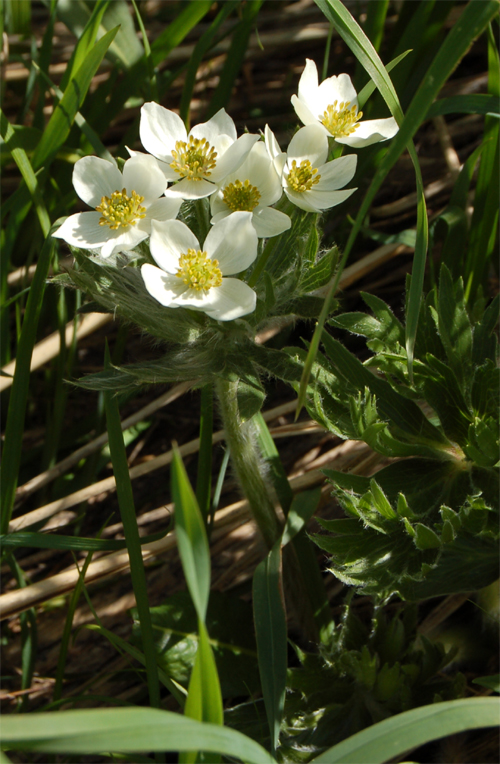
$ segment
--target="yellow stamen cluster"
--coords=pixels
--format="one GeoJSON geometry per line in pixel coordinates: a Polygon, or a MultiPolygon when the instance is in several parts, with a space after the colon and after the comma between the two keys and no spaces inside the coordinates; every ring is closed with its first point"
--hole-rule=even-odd
{"type": "Polygon", "coordinates": [[[288,185],[295,191],[300,193],[311,190],[312,186],[317,184],[321,177],[318,173],[318,169],[312,167],[310,160],[303,160],[298,168],[297,165],[296,160],[293,160],[291,168],[288,175],[288,185]]]}
{"type": "Polygon", "coordinates": [[[238,179],[234,183],[230,183],[223,189],[223,199],[226,205],[233,211],[253,211],[258,205],[261,195],[257,188],[251,184],[247,178],[243,183],[238,179]]]}
{"type": "Polygon", "coordinates": [[[175,145],[175,150],[171,150],[174,160],[169,166],[183,178],[198,181],[211,176],[211,171],[215,168],[217,153],[205,138],[200,139],[190,136],[188,142],[182,141],[177,141],[175,145]]]}
{"type": "Polygon", "coordinates": [[[207,291],[211,288],[222,285],[222,275],[221,271],[218,267],[219,263],[216,259],[213,260],[208,257],[207,252],[189,248],[186,254],[181,254],[179,261],[179,269],[175,275],[183,280],[184,284],[198,291],[202,290],[207,291]]]}
{"type": "Polygon", "coordinates": [[[347,137],[353,133],[358,127],[358,121],[363,116],[363,112],[357,112],[357,108],[354,104],[350,109],[348,102],[340,102],[336,101],[329,105],[320,119],[322,123],[334,138],[347,137]]]}
{"type": "Polygon", "coordinates": [[[127,229],[130,225],[135,225],[137,220],[146,217],[146,208],[141,205],[145,197],[138,195],[133,189],[130,196],[126,195],[126,190],[124,187],[121,191],[116,191],[111,194],[111,197],[103,196],[100,204],[95,209],[103,214],[98,223],[102,226],[107,225],[114,231],[120,227],[127,229]]]}

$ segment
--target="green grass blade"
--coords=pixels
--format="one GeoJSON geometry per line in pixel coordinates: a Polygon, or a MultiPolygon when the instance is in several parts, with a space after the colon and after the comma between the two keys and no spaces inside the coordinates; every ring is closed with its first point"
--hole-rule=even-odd
{"type": "Polygon", "coordinates": [[[253,577],[253,605],[260,677],[271,739],[271,749],[274,755],[278,744],[280,727],[284,709],[287,663],[287,632],[281,580],[281,543],[279,540],[274,546],[265,559],[258,565],[253,577]]]}
{"type": "Polygon", "coordinates": [[[461,95],[450,97],[440,99],[432,103],[427,113],[427,118],[432,118],[436,116],[451,114],[482,114],[496,117],[500,117],[500,101],[497,95],[477,94],[472,95],[461,95]]]}
{"type": "Polygon", "coordinates": [[[247,0],[242,10],[242,18],[234,32],[232,42],[218,83],[211,100],[207,113],[207,117],[211,117],[221,108],[227,106],[235,80],[240,70],[246,51],[250,35],[257,15],[264,0],[247,0]]]}
{"type": "Polygon", "coordinates": [[[92,12],[83,30],[79,36],[77,33],[78,42],[73,51],[60,83],[61,90],[65,91],[67,86],[76,74],[90,52],[95,43],[105,10],[109,4],[109,0],[99,0],[95,4],[92,12]]]}
{"type": "Polygon", "coordinates": [[[173,455],[171,476],[172,488],[172,496],[175,506],[175,525],[179,552],[187,585],[199,619],[204,622],[208,604],[210,585],[210,555],[204,522],[180,455],[176,448],[173,455]]]}
{"type": "Polygon", "coordinates": [[[282,508],[286,516],[294,499],[294,494],[284,469],[277,449],[268,427],[261,413],[254,414],[253,421],[258,429],[258,439],[259,447],[270,469],[270,476],[282,508]]]}
{"type": "MultiPolygon", "coordinates": [[[[159,683],[151,619],[148,602],[147,584],[142,555],[131,483],[130,479],[118,405],[112,392],[106,392],[104,395],[109,442],[109,446],[116,482],[117,494],[130,563],[131,578],[141,627],[141,632],[145,657],[150,702],[153,707],[158,707],[160,702],[159,683]]],[[[106,346],[105,367],[110,365],[109,351],[106,346]]]]}
{"type": "Polygon", "coordinates": [[[209,384],[202,387],[201,392],[200,435],[200,445],[198,457],[196,491],[196,498],[203,517],[207,523],[211,502],[212,453],[213,423],[213,386],[209,384]]]}
{"type": "MultiPolygon", "coordinates": [[[[199,640],[195,661],[189,683],[188,694],[184,709],[184,715],[200,722],[206,722],[223,726],[224,719],[222,695],[215,659],[205,624],[199,618],[198,622],[199,640]]],[[[194,764],[198,760],[198,751],[192,751],[179,754],[179,764],[194,764]]],[[[203,762],[214,764],[220,763],[220,755],[216,753],[204,753],[203,762]]]]}
{"type": "MultiPolygon", "coordinates": [[[[319,347],[325,323],[330,313],[332,302],[337,289],[346,255],[344,254],[341,267],[337,271],[335,278],[330,287],[325,297],[321,312],[316,325],[302,372],[298,394],[297,406],[295,416],[296,422],[302,409],[305,404],[310,376],[319,347]]],[[[335,261],[331,269],[337,268],[338,256],[338,250],[335,255],[335,261]]]]}
{"type": "Polygon", "coordinates": [[[24,0],[5,0],[5,13],[7,30],[10,34],[29,35],[31,31],[31,3],[24,0]]]}
{"type": "Polygon", "coordinates": [[[376,52],[355,21],[339,0],[315,0],[329,19],[335,23],[338,32],[361,62],[374,81],[393,115],[401,126],[378,169],[362,204],[344,251],[341,267],[344,265],[378,188],[406,146],[413,161],[416,174],[418,200],[417,239],[409,298],[406,329],[406,340],[409,366],[411,370],[424,276],[428,233],[428,227],[421,175],[416,155],[411,140],[442,86],[475,39],[498,12],[498,0],[491,0],[479,3],[471,2],[466,6],[460,18],[448,34],[432,62],[403,119],[396,92],[376,52]]]}
{"type": "Polygon", "coordinates": [[[205,15],[209,10],[212,5],[212,0],[199,0],[185,4],[181,11],[170,24],[154,41],[151,46],[152,61],[155,67],[165,60],[170,52],[179,45],[185,37],[193,28],[205,15]]]}
{"type": "Polygon", "coordinates": [[[149,99],[157,102],[159,101],[157,80],[156,75],[155,68],[147,35],[136,1],[132,0],[132,3],[135,13],[141,32],[143,40],[145,53],[144,53],[149,73],[149,82],[150,90],[149,99]]]}
{"type": "Polygon", "coordinates": [[[10,520],[14,501],[21,458],[23,433],[30,378],[30,365],[33,347],[36,340],[36,334],[46,282],[54,250],[54,240],[49,236],[43,245],[27,302],[17,353],[14,377],[7,414],[0,485],[2,514],[0,532],[6,533],[10,520]]]}
{"type": "Polygon", "coordinates": [[[190,128],[190,117],[189,119],[190,106],[198,69],[202,61],[203,57],[213,44],[221,26],[225,20],[230,14],[239,4],[239,0],[225,0],[216,17],[212,22],[209,27],[201,36],[197,42],[190,58],[186,72],[179,110],[179,114],[188,129],[190,128]]]}
{"type": "Polygon", "coordinates": [[[67,614],[59,648],[59,653],[52,699],[56,703],[62,696],[62,688],[64,677],[67,654],[69,647],[75,612],[84,584],[86,572],[92,559],[93,553],[89,552],[79,573],[79,577],[70,599],[67,614]]]}
{"type": "MultiPolygon", "coordinates": [[[[88,624],[83,627],[89,630],[96,631],[103,635],[116,649],[121,654],[126,654],[142,665],[146,667],[146,659],[143,652],[118,635],[104,627],[100,624],[88,624]]],[[[163,685],[177,700],[181,708],[184,706],[186,693],[185,689],[177,682],[169,677],[161,667],[157,666],[158,677],[163,685]]]]}
{"type": "Polygon", "coordinates": [[[193,749],[218,752],[231,757],[236,757],[249,764],[275,764],[275,760],[264,748],[250,738],[230,728],[212,724],[201,723],[176,713],[141,707],[109,709],[103,708],[61,712],[57,714],[49,713],[34,713],[29,715],[29,723],[24,715],[10,716],[2,726],[2,748],[6,750],[21,750],[73,754],[94,753],[99,754],[103,751],[137,752],[152,751],[184,751],[193,749]]]}
{"type": "Polygon", "coordinates": [[[53,158],[66,139],[68,135],[76,115],[83,103],[92,79],[119,28],[115,28],[102,37],[88,53],[85,59],[74,76],[69,83],[62,99],[55,109],[44,132],[41,140],[34,153],[32,163],[35,170],[47,165],[53,158]]]}
{"type": "Polygon", "coordinates": [[[37,177],[34,172],[25,150],[19,146],[16,146],[17,138],[13,128],[1,110],[0,111],[0,133],[18,168],[25,182],[34,203],[44,237],[47,237],[50,229],[50,219],[42,196],[37,177]]]}
{"type": "MultiPolygon", "coordinates": [[[[96,155],[109,161],[115,162],[114,158],[101,141],[98,135],[88,123],[81,113],[77,110],[74,120],[91,145],[96,155]]],[[[47,74],[43,71],[33,62],[33,66],[39,71],[40,76],[49,86],[55,93],[57,97],[61,100],[64,95],[63,91],[54,83],[50,79],[47,74]]]]}
{"type": "MultiPolygon", "coordinates": [[[[483,139],[484,149],[481,159],[475,193],[474,210],[471,223],[469,247],[464,278],[466,285],[466,292],[469,303],[473,303],[480,285],[484,283],[488,264],[494,254],[498,249],[498,228],[500,185],[500,121],[492,116],[486,116],[483,139]]],[[[490,26],[488,33],[488,93],[498,99],[500,92],[500,61],[493,32],[490,26]]]]}
{"type": "Polygon", "coordinates": [[[356,734],[313,759],[314,764],[380,764],[400,757],[404,753],[431,741],[468,730],[497,726],[499,721],[498,699],[477,697],[438,703],[410,710],[380,722],[356,734]]]}

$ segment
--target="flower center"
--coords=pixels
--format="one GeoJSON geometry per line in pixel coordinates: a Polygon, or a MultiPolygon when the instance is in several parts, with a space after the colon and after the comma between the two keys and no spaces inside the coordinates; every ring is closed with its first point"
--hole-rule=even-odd
{"type": "Polygon", "coordinates": [[[169,166],[182,177],[191,180],[201,180],[205,177],[209,177],[216,164],[217,153],[205,138],[199,139],[190,136],[188,142],[181,141],[177,141],[175,145],[175,150],[171,150],[174,160],[169,166]]]}
{"type": "Polygon", "coordinates": [[[310,160],[303,160],[298,168],[297,165],[296,160],[293,160],[291,169],[289,170],[288,179],[288,184],[295,192],[303,192],[311,190],[312,186],[318,183],[321,177],[318,173],[318,169],[312,167],[310,160]]]}
{"type": "Polygon", "coordinates": [[[247,178],[243,183],[238,179],[234,183],[230,183],[223,189],[223,200],[231,211],[253,211],[258,205],[261,195],[257,188],[251,184],[247,178]]]}
{"type": "Polygon", "coordinates": [[[222,275],[221,271],[218,267],[218,260],[213,260],[208,257],[207,252],[189,248],[186,254],[181,254],[179,260],[179,267],[176,276],[182,279],[187,286],[198,291],[202,290],[207,291],[211,288],[222,285],[222,275]]]}
{"type": "Polygon", "coordinates": [[[137,220],[146,217],[146,208],[140,205],[144,201],[144,197],[139,195],[133,189],[130,196],[126,195],[126,190],[124,187],[121,191],[116,191],[111,194],[111,197],[103,196],[100,204],[95,209],[103,214],[98,223],[102,226],[107,225],[113,230],[117,230],[120,226],[126,229],[131,225],[135,225],[137,220]]]}
{"type": "Polygon", "coordinates": [[[329,105],[320,119],[322,123],[334,138],[346,137],[353,133],[358,127],[358,121],[363,116],[363,112],[357,112],[357,108],[354,104],[350,109],[348,102],[340,102],[336,101],[329,105]]]}

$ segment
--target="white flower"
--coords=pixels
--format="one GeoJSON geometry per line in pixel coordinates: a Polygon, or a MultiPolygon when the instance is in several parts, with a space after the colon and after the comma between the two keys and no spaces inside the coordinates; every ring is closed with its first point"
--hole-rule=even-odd
{"type": "Polygon", "coordinates": [[[131,249],[150,235],[152,219],[163,221],[176,217],[181,204],[180,200],[162,197],[166,187],[166,181],[155,157],[139,154],[125,161],[122,173],[112,162],[93,156],[84,157],[76,162],[73,172],[73,184],[79,197],[97,211],[78,213],[67,218],[54,235],[76,247],[100,251],[101,256],[108,257],[120,251],[131,249]]]}
{"type": "Polygon", "coordinates": [[[252,148],[247,157],[237,170],[226,177],[216,193],[212,195],[210,200],[213,225],[236,211],[250,211],[252,215],[252,222],[259,238],[273,237],[290,228],[291,224],[290,218],[286,214],[269,207],[281,198],[283,191],[281,183],[264,143],[258,142],[252,148]]]}
{"type": "Polygon", "coordinates": [[[178,182],[169,189],[167,195],[187,199],[197,199],[209,196],[217,190],[217,184],[221,183],[227,175],[235,171],[244,160],[255,142],[260,138],[256,135],[244,134],[238,140],[234,123],[224,109],[220,109],[209,121],[195,126],[188,134],[180,117],[173,112],[153,102],[143,104],[141,109],[140,132],[141,141],[145,149],[167,165],[163,167],[167,179],[178,182]]]}
{"type": "Polygon", "coordinates": [[[149,264],[142,265],[141,271],[147,291],[164,306],[173,308],[184,307],[202,311],[218,321],[229,321],[254,311],[256,303],[256,294],[248,285],[239,279],[226,277],[240,272],[248,268],[256,258],[258,238],[251,221],[251,213],[242,211],[234,213],[214,225],[208,233],[202,249],[197,239],[186,225],[176,220],[153,224],[150,244],[152,256],[160,268],[149,264]]]}
{"type": "Polygon", "coordinates": [[[298,89],[298,97],[294,95],[291,100],[297,115],[304,125],[316,124],[321,126],[327,136],[331,136],[339,143],[358,148],[392,138],[398,131],[398,125],[394,117],[358,122],[363,115],[358,110],[358,98],[349,76],[345,74],[328,78],[319,85],[316,65],[312,60],[306,59],[306,65],[300,79],[298,89]]]}
{"type": "Polygon", "coordinates": [[[317,213],[341,203],[357,189],[338,190],[352,180],[356,170],[357,159],[356,155],[348,155],[326,163],[328,152],[328,140],[324,131],[317,125],[309,125],[298,130],[290,142],[287,153],[282,152],[272,131],[266,126],[266,142],[277,171],[281,171],[282,183],[285,193],[291,202],[305,211],[317,213]]]}

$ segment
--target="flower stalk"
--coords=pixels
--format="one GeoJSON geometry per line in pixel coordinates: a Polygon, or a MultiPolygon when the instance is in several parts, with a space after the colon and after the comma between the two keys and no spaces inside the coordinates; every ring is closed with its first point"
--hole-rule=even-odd
{"type": "Polygon", "coordinates": [[[253,516],[268,548],[270,550],[282,531],[282,525],[277,515],[262,474],[262,465],[251,430],[251,423],[242,423],[239,414],[237,396],[238,380],[218,379],[215,385],[224,427],[226,441],[230,449],[231,459],[238,481],[250,505],[253,516]]]}

